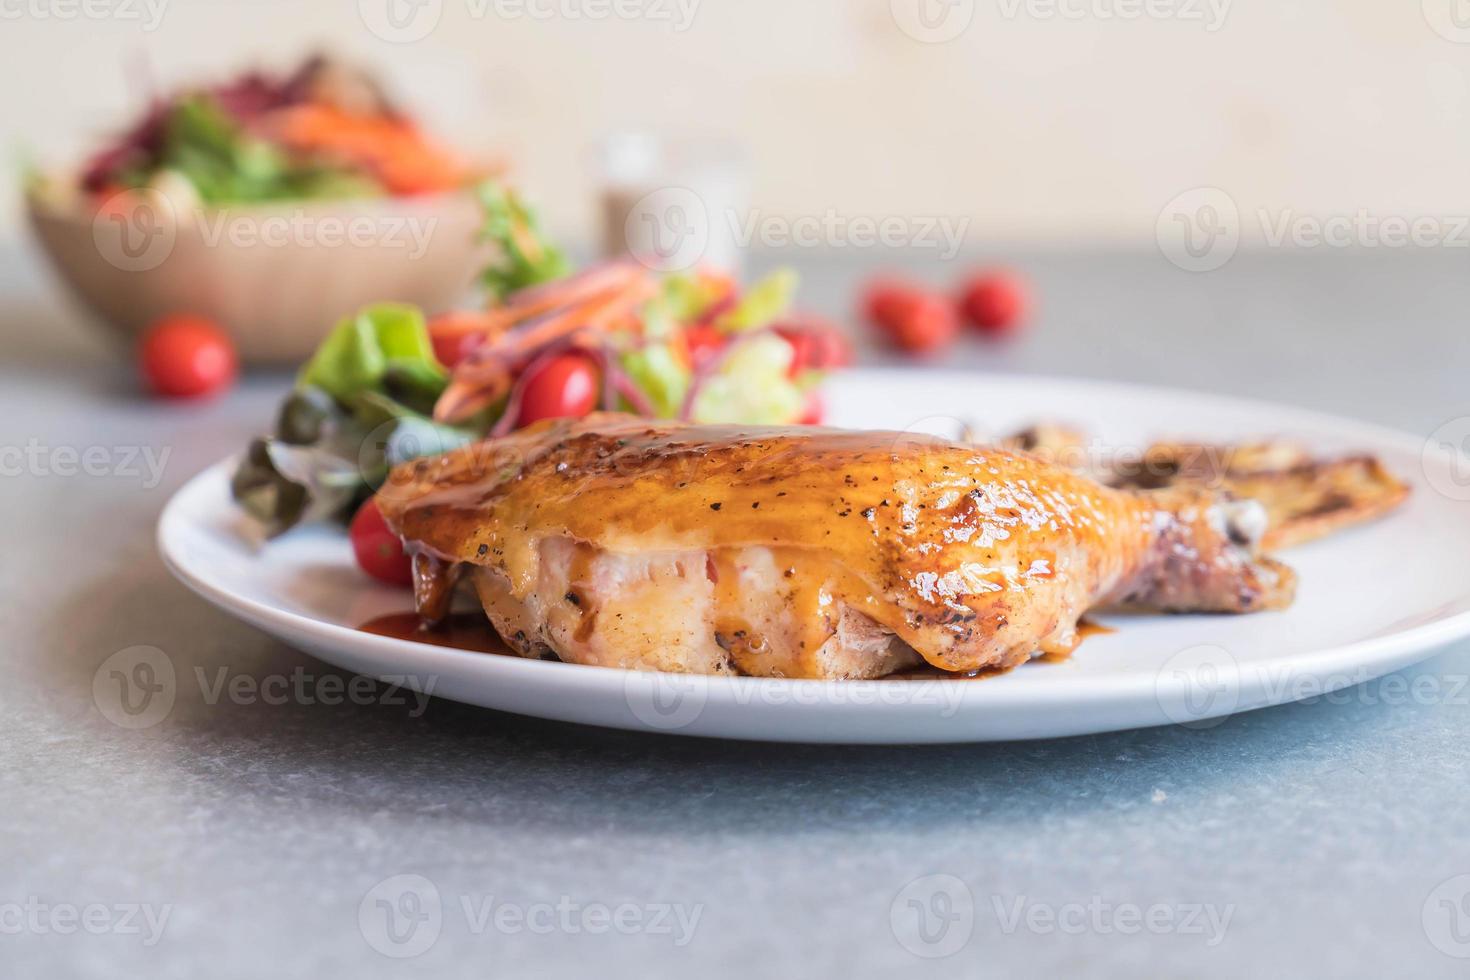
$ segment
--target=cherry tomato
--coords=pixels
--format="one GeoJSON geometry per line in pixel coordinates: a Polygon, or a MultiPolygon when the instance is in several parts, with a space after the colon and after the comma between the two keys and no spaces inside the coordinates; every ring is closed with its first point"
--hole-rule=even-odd
{"type": "Polygon", "coordinates": [[[600,381],[596,367],[588,357],[574,353],[557,355],[536,370],[535,374],[527,379],[522,395],[517,425],[524,426],[543,419],[568,417],[579,418],[589,413],[597,404],[600,388],[600,381]]]}
{"type": "Polygon", "coordinates": [[[848,340],[835,325],[821,317],[803,314],[776,326],[773,330],[791,344],[794,354],[789,376],[795,377],[808,370],[828,370],[849,364],[853,360],[848,340]]]}
{"type": "Polygon", "coordinates": [[[485,320],[483,314],[472,312],[447,312],[433,317],[428,324],[430,339],[436,357],[446,368],[453,368],[487,337],[485,330],[475,328],[485,320]]]}
{"type": "Polygon", "coordinates": [[[784,339],[792,347],[793,355],[787,374],[793,379],[806,371],[816,369],[817,353],[817,342],[813,334],[802,330],[783,328],[776,328],[776,333],[784,339]]]}
{"type": "Polygon", "coordinates": [[[366,574],[385,583],[407,586],[413,585],[412,560],[404,550],[401,539],[387,525],[375,500],[370,498],[360,506],[349,526],[349,536],[357,562],[366,574]]]}
{"type": "Polygon", "coordinates": [[[700,324],[688,328],[683,334],[690,361],[696,366],[703,364],[716,355],[724,347],[728,340],[728,335],[709,324],[700,324]]]}
{"type": "Polygon", "coordinates": [[[863,311],[868,321],[877,324],[883,324],[894,316],[895,310],[913,293],[922,292],[922,288],[899,280],[888,278],[881,278],[873,281],[866,289],[863,299],[863,311]]]}
{"type": "Polygon", "coordinates": [[[1002,270],[995,270],[974,275],[965,283],[960,300],[960,309],[967,320],[982,332],[996,337],[1014,334],[1022,327],[1030,307],[1028,289],[1023,279],[1014,273],[1002,270]]]}
{"type": "Polygon", "coordinates": [[[473,333],[453,335],[449,334],[431,334],[431,343],[436,358],[444,367],[452,369],[486,338],[483,333],[473,332],[473,333]]]}
{"type": "Polygon", "coordinates": [[[237,374],[237,359],[234,347],[228,335],[214,323],[202,317],[181,314],[162,318],[150,327],[142,337],[138,350],[140,369],[150,388],[157,394],[169,397],[188,398],[215,393],[229,386],[237,374]]]}
{"type": "Polygon", "coordinates": [[[920,354],[933,352],[949,344],[958,332],[959,323],[952,305],[943,297],[927,292],[909,290],[889,296],[881,307],[881,316],[876,321],[894,345],[907,352],[920,354]]]}

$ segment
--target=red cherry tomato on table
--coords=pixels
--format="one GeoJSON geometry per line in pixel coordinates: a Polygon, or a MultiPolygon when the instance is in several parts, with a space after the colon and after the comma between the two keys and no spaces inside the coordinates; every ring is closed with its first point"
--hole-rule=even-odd
{"type": "Polygon", "coordinates": [[[878,313],[873,319],[896,347],[911,353],[930,353],[948,345],[958,332],[958,320],[951,304],[943,297],[917,289],[903,289],[887,293],[869,307],[878,313]]]}
{"type": "Polygon", "coordinates": [[[536,373],[526,379],[517,420],[519,427],[544,419],[569,417],[578,418],[590,413],[597,404],[600,388],[599,373],[594,363],[584,355],[569,353],[558,355],[536,369],[536,373]]]}
{"type": "Polygon", "coordinates": [[[229,386],[237,374],[237,360],[234,347],[228,335],[218,326],[205,318],[189,315],[172,315],[159,320],[144,333],[138,348],[139,366],[152,392],[169,397],[188,398],[215,393],[229,386]]]}
{"type": "Polygon", "coordinates": [[[1024,280],[1013,272],[998,270],[972,276],[965,284],[960,299],[960,309],[967,320],[982,332],[997,337],[1013,334],[1021,328],[1029,311],[1030,304],[1027,286],[1024,280]]]}
{"type": "Polygon", "coordinates": [[[891,278],[880,278],[872,281],[865,290],[863,298],[863,312],[868,321],[880,324],[892,318],[898,306],[914,293],[923,292],[923,288],[902,280],[891,278]]]}
{"type": "Polygon", "coordinates": [[[366,574],[388,584],[408,586],[413,584],[412,560],[404,550],[401,539],[388,527],[374,499],[369,498],[358,510],[349,526],[349,536],[358,564],[366,574]]]}

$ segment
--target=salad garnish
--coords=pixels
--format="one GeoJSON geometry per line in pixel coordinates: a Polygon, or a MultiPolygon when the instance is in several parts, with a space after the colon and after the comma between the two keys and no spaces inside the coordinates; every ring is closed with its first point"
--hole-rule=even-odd
{"type": "Polygon", "coordinates": [[[425,318],[418,309],[400,304],[376,304],[340,321],[303,368],[270,436],[253,441],[233,478],[235,498],[274,535],[307,520],[349,516],[397,463],[510,431],[537,419],[602,409],[701,422],[776,424],[819,421],[815,391],[825,372],[849,361],[846,343],[830,323],[789,312],[798,280],[790,270],[779,270],[742,290],[732,278],[712,269],[661,275],[631,261],[610,261],[573,271],[515,191],[493,182],[478,190],[487,214],[483,234],[497,255],[481,279],[490,295],[486,307],[425,318]]]}
{"type": "Polygon", "coordinates": [[[186,89],[153,100],[139,120],[89,161],[79,181],[82,192],[102,199],[129,189],[155,188],[211,206],[292,200],[417,195],[455,190],[472,185],[477,178],[469,164],[425,135],[417,125],[389,102],[376,82],[364,73],[318,55],[284,76],[253,72],[225,84],[186,89]]]}

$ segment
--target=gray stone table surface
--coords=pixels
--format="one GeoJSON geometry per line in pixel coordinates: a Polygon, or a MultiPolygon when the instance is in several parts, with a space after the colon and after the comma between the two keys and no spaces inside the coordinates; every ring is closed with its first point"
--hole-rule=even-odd
{"type": "MultiPolygon", "coordinates": [[[[1379,681],[1337,697],[1241,715],[1209,730],[1167,728],[1045,742],[916,748],[809,747],[657,737],[546,723],[435,700],[420,717],[401,705],[211,700],[186,682],[168,719],[142,732],[114,727],[93,706],[93,673],[114,652],[140,643],[164,649],[185,677],[222,668],[252,679],[340,674],[213,609],[170,579],[154,550],[153,525],[170,492],[263,426],[287,378],[254,376],[217,403],[167,406],[136,395],[126,359],[92,332],[26,250],[0,251],[0,500],[7,530],[0,567],[0,977],[604,976],[1109,976],[1466,975],[1470,962],[1470,878],[1470,761],[1470,647],[1459,645],[1404,673],[1428,679],[1413,698],[1379,681]],[[421,875],[441,904],[378,906],[396,875],[421,875]],[[107,474],[62,476],[68,448],[102,447],[107,474]]],[[[1242,254],[1214,274],[1186,274],[1152,252],[1008,254],[1034,278],[1044,305],[1034,332],[1005,349],[966,344],[953,360],[976,368],[1110,378],[1269,397],[1425,433],[1470,410],[1470,276],[1455,252],[1242,254]]],[[[886,258],[797,253],[812,306],[843,314],[857,278],[886,258]]],[[[915,264],[938,282],[964,267],[915,264]]]]}

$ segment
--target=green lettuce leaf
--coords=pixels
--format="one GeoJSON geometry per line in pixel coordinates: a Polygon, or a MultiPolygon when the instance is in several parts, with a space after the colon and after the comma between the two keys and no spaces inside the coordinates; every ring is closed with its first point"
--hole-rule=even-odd
{"type": "Polygon", "coordinates": [[[309,160],[294,159],[272,142],[250,135],[210,96],[199,94],[181,99],[170,111],[164,125],[164,137],[159,154],[142,169],[123,175],[123,182],[133,187],[150,183],[157,174],[175,172],[190,182],[202,203],[213,205],[318,198],[350,198],[382,195],[382,187],[368,175],[309,160]]]}
{"type": "Polygon", "coordinates": [[[777,270],[748,288],[734,307],[716,321],[717,328],[729,332],[744,332],[767,326],[789,310],[800,279],[792,269],[783,268],[777,270]]]}
{"type": "Polygon", "coordinates": [[[388,383],[394,382],[417,395],[415,401],[437,397],[447,383],[448,374],[435,357],[423,313],[412,306],[385,303],[368,307],[338,323],[302,370],[297,381],[298,387],[315,387],[325,391],[345,405],[363,391],[386,392],[388,383]]]}
{"type": "Polygon", "coordinates": [[[669,273],[663,278],[658,302],[674,320],[683,323],[695,322],[709,309],[722,294],[723,287],[716,281],[685,272],[669,273]]]}
{"type": "Polygon", "coordinates": [[[650,401],[659,417],[671,418],[676,416],[682,406],[691,381],[690,373],[668,345],[663,343],[650,343],[638,349],[624,353],[620,359],[622,369],[650,401]]]}
{"type": "Polygon", "coordinates": [[[764,334],[737,342],[740,346],[731,352],[717,374],[705,382],[694,402],[692,420],[709,423],[787,424],[799,416],[804,400],[802,390],[787,376],[792,356],[792,348],[784,339],[773,334],[764,334]]]}

